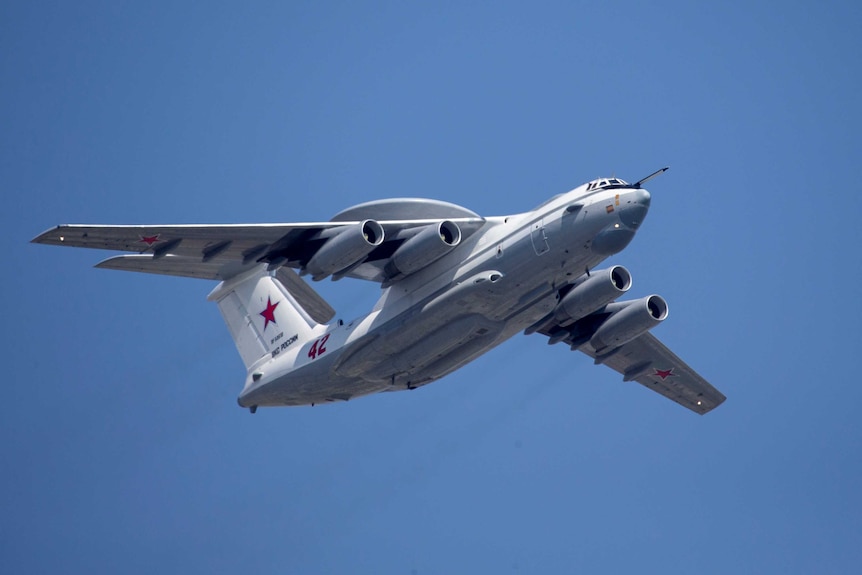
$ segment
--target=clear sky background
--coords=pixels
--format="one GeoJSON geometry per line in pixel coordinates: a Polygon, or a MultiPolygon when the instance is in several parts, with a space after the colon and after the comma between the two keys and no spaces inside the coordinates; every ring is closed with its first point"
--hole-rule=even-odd
{"type": "MultiPolygon", "coordinates": [[[[862,564],[862,386],[859,378],[862,113],[860,107],[862,5],[857,2],[235,2],[5,2],[0,5],[0,183],[3,195],[2,365],[5,373],[0,418],[0,570],[4,573],[850,573],[862,564]],[[213,282],[90,269],[110,253],[30,245],[30,238],[58,223],[218,223],[319,221],[350,205],[384,197],[415,196],[451,200],[486,216],[521,212],[586,181],[610,174],[634,181],[667,164],[672,170],[650,183],[652,210],[633,244],[611,260],[633,271],[633,298],[659,292],[670,302],[670,318],[654,332],[729,397],[722,407],[702,418],[539,336],[518,336],[448,378],[421,389],[312,408],[261,409],[254,417],[234,404],[245,372],[216,307],[205,300],[213,282]]],[[[364,314],[376,300],[377,285],[346,280],[315,284],[346,320],[364,314]]]]}

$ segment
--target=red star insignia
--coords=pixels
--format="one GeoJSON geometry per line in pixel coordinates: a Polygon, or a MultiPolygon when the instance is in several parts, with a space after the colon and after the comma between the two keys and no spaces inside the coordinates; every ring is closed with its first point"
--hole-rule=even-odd
{"type": "Polygon", "coordinates": [[[667,369],[669,370],[664,370],[654,369],[655,372],[654,375],[659,377],[663,381],[670,377],[676,377],[676,374],[672,373],[674,368],[667,369]]]}
{"type": "Polygon", "coordinates": [[[268,297],[267,306],[260,314],[265,320],[264,331],[270,322],[277,325],[274,315],[274,311],[280,302],[272,303],[270,297],[268,297]]]}
{"type": "Polygon", "coordinates": [[[152,236],[145,236],[141,235],[138,241],[140,243],[144,243],[150,246],[159,241],[159,234],[152,236]]]}

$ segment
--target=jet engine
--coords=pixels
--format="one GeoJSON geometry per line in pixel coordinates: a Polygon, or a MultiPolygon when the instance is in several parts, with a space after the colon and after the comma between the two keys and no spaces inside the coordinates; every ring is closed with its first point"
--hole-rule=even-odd
{"type": "Polygon", "coordinates": [[[384,236],[384,231],[382,227],[376,220],[367,219],[355,225],[346,227],[336,235],[326,241],[305,266],[305,270],[312,274],[313,281],[318,281],[326,277],[356,264],[366,257],[372,250],[383,242],[384,236]]]}
{"type": "Polygon", "coordinates": [[[582,276],[570,291],[563,297],[554,310],[554,318],[562,326],[568,325],[594,312],[603,306],[613,301],[628,290],[632,284],[631,273],[624,266],[614,266],[604,270],[593,272],[588,276],[582,276]]]}
{"type": "Polygon", "coordinates": [[[645,333],[657,325],[668,316],[668,306],[666,301],[658,295],[652,295],[641,299],[631,301],[612,303],[605,307],[604,312],[612,314],[595,331],[589,341],[593,348],[599,353],[617,348],[645,333]]]}
{"type": "Polygon", "coordinates": [[[429,265],[447,253],[460,243],[462,235],[459,227],[456,223],[449,220],[445,220],[437,224],[427,226],[405,242],[394,252],[386,266],[386,272],[389,277],[409,275],[429,265]]]}

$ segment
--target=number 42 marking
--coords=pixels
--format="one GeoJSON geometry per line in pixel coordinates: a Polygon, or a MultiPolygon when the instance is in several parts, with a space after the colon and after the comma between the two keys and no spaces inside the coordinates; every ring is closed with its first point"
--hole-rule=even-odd
{"type": "Polygon", "coordinates": [[[327,334],[322,337],[314,341],[308,353],[308,358],[314,359],[327,351],[325,345],[331,334],[327,334]]]}

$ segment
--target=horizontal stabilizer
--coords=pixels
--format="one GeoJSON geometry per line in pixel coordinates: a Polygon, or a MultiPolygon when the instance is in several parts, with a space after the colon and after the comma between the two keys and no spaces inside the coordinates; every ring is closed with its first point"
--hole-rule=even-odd
{"type": "MultiPolygon", "coordinates": [[[[139,272],[214,280],[226,280],[259,265],[254,263],[243,266],[238,262],[222,263],[210,261],[202,262],[195,258],[168,255],[159,257],[147,254],[117,256],[107,259],[96,265],[97,268],[139,272]]],[[[276,272],[276,277],[315,322],[325,324],[335,316],[336,312],[322,297],[291,269],[282,267],[276,272]]]]}
{"type": "Polygon", "coordinates": [[[214,260],[202,261],[198,258],[170,255],[165,255],[160,257],[149,254],[137,254],[111,257],[97,264],[96,268],[147,273],[214,280],[224,280],[255,267],[256,261],[244,265],[239,261],[227,262],[214,260]]]}
{"type": "Polygon", "coordinates": [[[296,301],[308,314],[313,320],[320,324],[326,324],[336,315],[336,311],[304,280],[297,275],[294,271],[288,268],[282,267],[278,269],[275,278],[283,285],[296,301]]]}

